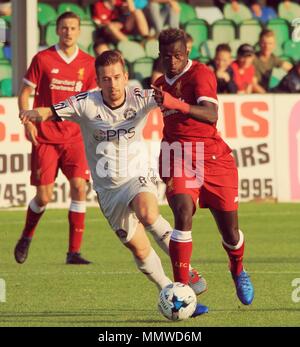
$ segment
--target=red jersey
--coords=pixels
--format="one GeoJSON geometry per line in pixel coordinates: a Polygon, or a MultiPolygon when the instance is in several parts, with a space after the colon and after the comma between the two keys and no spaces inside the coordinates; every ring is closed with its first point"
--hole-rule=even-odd
{"type": "MultiPolygon", "coordinates": [[[[217,83],[214,73],[205,65],[199,62],[189,60],[187,65],[182,73],[170,79],[165,76],[161,76],[154,84],[158,87],[162,86],[163,90],[169,93],[173,96],[191,105],[195,105],[199,104],[203,101],[207,101],[218,104],[217,93],[217,83]]],[[[227,153],[232,151],[220,137],[217,132],[216,125],[202,122],[195,119],[188,115],[184,114],[177,110],[163,110],[164,119],[163,141],[171,142],[176,141],[192,141],[190,142],[203,141],[205,144],[205,149],[206,153],[216,151],[216,141],[219,144],[217,152],[227,153]]]]}
{"type": "Polygon", "coordinates": [[[120,20],[120,16],[122,15],[121,10],[124,5],[124,4],[123,0],[116,0],[114,5],[111,5],[109,2],[105,1],[98,1],[95,5],[94,3],[93,16],[93,20],[99,25],[106,25],[113,21],[120,20]]]}
{"type": "MultiPolygon", "coordinates": [[[[67,57],[63,55],[58,46],[54,46],[42,51],[35,55],[27,72],[24,78],[25,84],[35,88],[34,107],[49,107],[53,104],[57,103],[83,91],[96,88],[97,86],[95,79],[94,62],[94,58],[87,54],[77,48],[76,51],[72,57],[67,57]]],[[[48,121],[46,122],[35,123],[38,129],[38,135],[37,140],[41,143],[50,143],[54,144],[73,143],[82,140],[81,135],[80,128],[76,123],[70,122],[64,122],[48,121]]]]}
{"type": "Polygon", "coordinates": [[[251,85],[253,81],[253,79],[255,75],[255,69],[253,65],[249,66],[246,70],[245,68],[243,73],[242,74],[239,70],[239,67],[237,61],[234,61],[231,65],[234,75],[234,80],[237,86],[239,92],[240,91],[245,91],[249,85],[251,85]]]}

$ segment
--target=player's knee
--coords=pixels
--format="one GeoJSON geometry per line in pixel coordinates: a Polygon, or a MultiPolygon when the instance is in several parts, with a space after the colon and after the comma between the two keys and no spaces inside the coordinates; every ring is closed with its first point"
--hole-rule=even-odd
{"type": "Polygon", "coordinates": [[[37,195],[35,199],[38,205],[38,206],[43,207],[47,205],[50,201],[51,200],[51,196],[48,194],[40,194],[38,195],[37,195]]]}
{"type": "Polygon", "coordinates": [[[153,224],[154,224],[158,217],[158,215],[157,211],[152,210],[147,208],[141,210],[138,217],[139,217],[139,221],[145,226],[149,226],[153,224]]]}
{"type": "Polygon", "coordinates": [[[189,229],[191,228],[192,224],[193,208],[192,208],[189,206],[183,205],[179,205],[181,206],[177,206],[173,211],[175,218],[175,223],[177,226],[177,228],[184,229],[188,228],[189,229]]]}
{"type": "Polygon", "coordinates": [[[79,182],[77,183],[73,183],[71,186],[71,195],[72,199],[79,200],[81,200],[85,198],[86,191],[86,187],[84,182],[79,182]]]}
{"type": "Polygon", "coordinates": [[[133,253],[135,257],[136,258],[141,261],[142,261],[147,258],[148,254],[149,256],[150,248],[148,246],[146,247],[137,248],[133,249],[133,253]]]}

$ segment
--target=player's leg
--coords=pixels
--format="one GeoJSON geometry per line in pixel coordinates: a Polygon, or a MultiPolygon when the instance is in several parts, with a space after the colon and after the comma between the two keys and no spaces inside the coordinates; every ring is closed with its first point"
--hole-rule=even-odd
{"type": "MultiPolygon", "coordinates": [[[[162,217],[159,213],[159,209],[156,195],[152,193],[148,192],[141,192],[136,195],[132,201],[130,205],[139,220],[143,225],[147,231],[151,233],[153,237],[162,250],[169,256],[169,247],[171,234],[173,229],[168,221],[162,217]]],[[[205,279],[189,264],[189,284],[198,296],[199,295],[207,290],[207,284],[205,279]]]]}
{"type": "Polygon", "coordinates": [[[124,244],[132,253],[134,257],[135,262],[139,270],[146,275],[148,279],[155,283],[159,290],[172,282],[165,274],[159,257],[155,251],[151,246],[150,242],[141,223],[138,223],[136,230],[134,234],[130,240],[124,244]]]}
{"type": "Polygon", "coordinates": [[[222,237],[222,244],[229,257],[229,266],[237,291],[237,295],[242,303],[247,305],[252,303],[254,296],[254,291],[253,286],[248,275],[244,269],[243,265],[244,247],[244,236],[241,230],[239,230],[238,223],[238,217],[237,210],[233,211],[221,211],[211,208],[210,208],[222,237]]]}
{"type": "Polygon", "coordinates": [[[81,257],[80,252],[83,236],[85,224],[86,204],[86,183],[89,179],[89,171],[83,143],[82,141],[75,145],[67,144],[60,145],[58,149],[60,157],[60,167],[65,176],[68,178],[70,185],[70,189],[71,201],[68,214],[69,228],[69,245],[66,262],[68,264],[81,264],[86,265],[90,263],[89,261],[81,257]]]}
{"type": "Polygon", "coordinates": [[[181,282],[185,284],[189,284],[189,268],[192,252],[192,219],[195,208],[194,202],[191,196],[187,194],[176,194],[168,198],[168,201],[174,216],[175,227],[171,236],[169,249],[173,270],[174,280],[177,282],[181,282]]]}
{"type": "Polygon", "coordinates": [[[52,197],[54,182],[57,170],[58,162],[57,154],[53,145],[41,144],[34,146],[33,145],[31,159],[31,184],[36,186],[36,195],[30,202],[27,211],[25,224],[20,238],[15,247],[14,253],[16,261],[21,264],[24,263],[28,255],[29,247],[37,226],[43,214],[48,203],[52,197]]]}
{"type": "Polygon", "coordinates": [[[80,177],[70,178],[70,189],[71,201],[68,214],[69,226],[69,247],[67,255],[66,264],[81,264],[86,265],[91,262],[83,258],[80,254],[80,250],[82,243],[83,235],[85,226],[86,204],[86,180],[80,177]]]}

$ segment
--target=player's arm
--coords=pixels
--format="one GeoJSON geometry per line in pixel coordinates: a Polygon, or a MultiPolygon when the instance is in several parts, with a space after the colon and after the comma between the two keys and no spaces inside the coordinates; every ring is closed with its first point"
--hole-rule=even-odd
{"type": "Polygon", "coordinates": [[[203,101],[198,105],[191,105],[176,98],[167,92],[163,91],[162,88],[158,88],[152,85],[155,92],[155,96],[154,97],[158,105],[158,106],[162,106],[168,109],[175,109],[196,119],[199,121],[212,124],[216,122],[218,118],[218,110],[217,105],[211,102],[207,101],[203,101]]]}
{"type": "MultiPolygon", "coordinates": [[[[18,103],[19,111],[29,110],[29,98],[32,93],[34,90],[34,88],[24,83],[21,88],[18,98],[18,103]]],[[[36,126],[30,121],[29,121],[25,124],[24,124],[26,135],[29,140],[35,145],[39,144],[38,143],[37,139],[38,132],[36,126]]]]}
{"type": "Polygon", "coordinates": [[[22,123],[25,124],[29,122],[39,122],[54,119],[55,117],[52,108],[46,107],[39,107],[32,110],[24,110],[20,111],[19,118],[20,118],[22,123]]]}

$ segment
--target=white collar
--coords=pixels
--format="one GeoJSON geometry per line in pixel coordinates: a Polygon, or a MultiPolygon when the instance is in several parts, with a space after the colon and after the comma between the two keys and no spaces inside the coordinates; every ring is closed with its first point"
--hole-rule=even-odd
{"type": "Polygon", "coordinates": [[[65,63],[69,64],[77,57],[79,50],[78,46],[76,45],[74,54],[73,55],[69,57],[65,55],[57,43],[55,46],[55,48],[57,52],[60,56],[65,62],[65,63]]]}
{"type": "Polygon", "coordinates": [[[183,71],[179,74],[170,79],[171,78],[168,78],[165,74],[165,78],[166,82],[170,85],[173,85],[176,81],[179,78],[186,72],[189,70],[192,65],[192,60],[188,59],[188,62],[183,71]]]}

